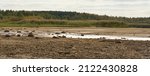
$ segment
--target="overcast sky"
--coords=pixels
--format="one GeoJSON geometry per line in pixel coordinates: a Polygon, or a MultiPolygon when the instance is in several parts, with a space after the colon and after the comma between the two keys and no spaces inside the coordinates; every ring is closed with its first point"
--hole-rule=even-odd
{"type": "Polygon", "coordinates": [[[134,17],[150,17],[150,0],[0,0],[0,9],[4,9],[21,10],[46,10],[63,11],[73,11],[82,12],[93,13],[101,15],[119,16],[134,17]]]}

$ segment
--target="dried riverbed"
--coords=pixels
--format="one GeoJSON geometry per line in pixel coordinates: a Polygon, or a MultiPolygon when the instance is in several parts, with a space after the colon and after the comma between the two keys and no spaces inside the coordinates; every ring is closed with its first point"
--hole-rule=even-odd
{"type": "MultiPolygon", "coordinates": [[[[125,59],[132,59],[130,58],[137,59],[150,58],[150,41],[146,40],[125,40],[128,39],[124,37],[128,37],[149,38],[148,36],[124,36],[124,35],[120,37],[122,39],[107,39],[107,37],[99,37],[100,34],[99,33],[98,38],[86,38],[85,39],[79,38],[66,38],[71,35],[72,35],[76,37],[86,37],[90,35],[91,36],[92,37],[95,37],[93,35],[97,35],[94,33],[93,34],[92,36],[91,35],[92,33],[83,33],[70,31],[62,30],[55,30],[43,32],[43,30],[29,30],[23,29],[25,30],[19,29],[2,29],[0,33],[0,58],[26,58],[45,58],[52,59],[66,59],[70,58],[81,59],[125,59]]],[[[110,36],[113,37],[114,37],[114,35],[110,36]]]]}
{"type": "Polygon", "coordinates": [[[99,35],[93,34],[77,33],[73,33],[62,31],[55,31],[51,32],[45,31],[40,31],[36,30],[35,32],[35,30],[33,31],[17,30],[1,30],[0,33],[1,36],[9,37],[13,36],[22,37],[37,37],[41,38],[45,37],[52,38],[70,38],[85,39],[98,39],[113,40],[126,40],[141,41],[150,41],[150,37],[145,37],[129,36],[125,36],[119,35],[121,36],[107,35],[99,35]]]}

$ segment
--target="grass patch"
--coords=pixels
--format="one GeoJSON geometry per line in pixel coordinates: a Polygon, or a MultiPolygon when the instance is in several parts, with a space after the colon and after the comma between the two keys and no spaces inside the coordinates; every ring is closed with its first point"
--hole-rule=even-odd
{"type": "Polygon", "coordinates": [[[25,20],[20,20],[22,21],[4,21],[0,22],[0,26],[3,27],[114,27],[118,28],[116,27],[122,28],[120,27],[124,28],[122,27],[127,27],[129,26],[125,23],[124,22],[112,21],[96,20],[33,20],[29,21],[25,20]]]}

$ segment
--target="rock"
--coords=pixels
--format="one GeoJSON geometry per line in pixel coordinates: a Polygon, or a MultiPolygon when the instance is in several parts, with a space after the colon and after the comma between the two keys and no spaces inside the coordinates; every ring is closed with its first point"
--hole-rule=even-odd
{"type": "Polygon", "coordinates": [[[127,39],[122,37],[122,38],[120,39],[125,40],[127,39]]]}
{"type": "Polygon", "coordinates": [[[66,36],[62,36],[61,38],[66,38],[66,36]]]}
{"type": "Polygon", "coordinates": [[[123,43],[121,41],[117,40],[116,39],[115,43],[123,43]]]}
{"type": "Polygon", "coordinates": [[[15,34],[17,35],[13,35],[19,37],[23,36],[23,34],[19,33],[15,34]]]}
{"type": "Polygon", "coordinates": [[[39,37],[35,37],[35,39],[42,39],[39,37]]]}
{"type": "Polygon", "coordinates": [[[9,30],[4,30],[4,32],[9,32],[9,30]]]}
{"type": "Polygon", "coordinates": [[[5,37],[11,37],[11,35],[6,34],[5,37]]]}
{"type": "Polygon", "coordinates": [[[58,39],[58,37],[54,36],[52,38],[58,39]]]}
{"type": "Polygon", "coordinates": [[[100,39],[105,40],[107,39],[104,37],[100,37],[100,39]]]}
{"type": "Polygon", "coordinates": [[[63,33],[67,33],[64,31],[60,32],[63,33]]]}
{"type": "Polygon", "coordinates": [[[15,35],[18,37],[21,37],[21,35],[19,34],[15,35]]]}
{"type": "Polygon", "coordinates": [[[84,36],[84,34],[81,34],[81,36],[84,36]]]}
{"type": "Polygon", "coordinates": [[[17,33],[21,33],[20,29],[19,31],[18,29],[17,33]]]}
{"type": "Polygon", "coordinates": [[[66,38],[66,36],[62,35],[64,36],[58,36],[58,38],[66,38]]]}
{"type": "Polygon", "coordinates": [[[57,34],[61,34],[58,32],[54,33],[57,34]]]}
{"type": "Polygon", "coordinates": [[[28,37],[34,37],[34,35],[31,31],[28,35],[28,37]]]}

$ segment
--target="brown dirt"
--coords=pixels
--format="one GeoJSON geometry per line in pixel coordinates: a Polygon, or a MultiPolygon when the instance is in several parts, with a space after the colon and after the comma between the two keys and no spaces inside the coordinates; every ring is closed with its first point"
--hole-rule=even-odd
{"type": "Polygon", "coordinates": [[[150,58],[150,42],[146,41],[128,41],[110,40],[91,39],[75,39],[57,38],[43,38],[25,37],[6,37],[0,36],[0,58],[4,59],[9,58],[19,58],[24,59],[29,58],[27,59],[33,58],[37,58],[37,59],[41,58],[56,59],[96,59],[137,59],[150,58]]]}
{"type": "MultiPolygon", "coordinates": [[[[27,59],[34,58],[38,58],[36,59],[42,58],[46,58],[51,59],[49,58],[58,59],[68,59],[72,58],[79,59],[141,59],[146,58],[150,59],[150,42],[146,41],[128,41],[110,40],[90,39],[76,39],[56,38],[44,38],[24,37],[6,37],[0,36],[0,57],[1,59],[12,58],[17,58],[24,59],[29,58],[27,59]]],[[[63,31],[67,32],[84,33],[98,34],[109,35],[118,35],[137,36],[149,36],[150,38],[150,29],[136,28],[97,28],[93,27],[89,28],[71,28],[51,27],[44,27],[36,28],[18,27],[2,27],[0,30],[8,29],[11,30],[27,30],[34,31],[32,30],[51,31],[63,31]]]]}

